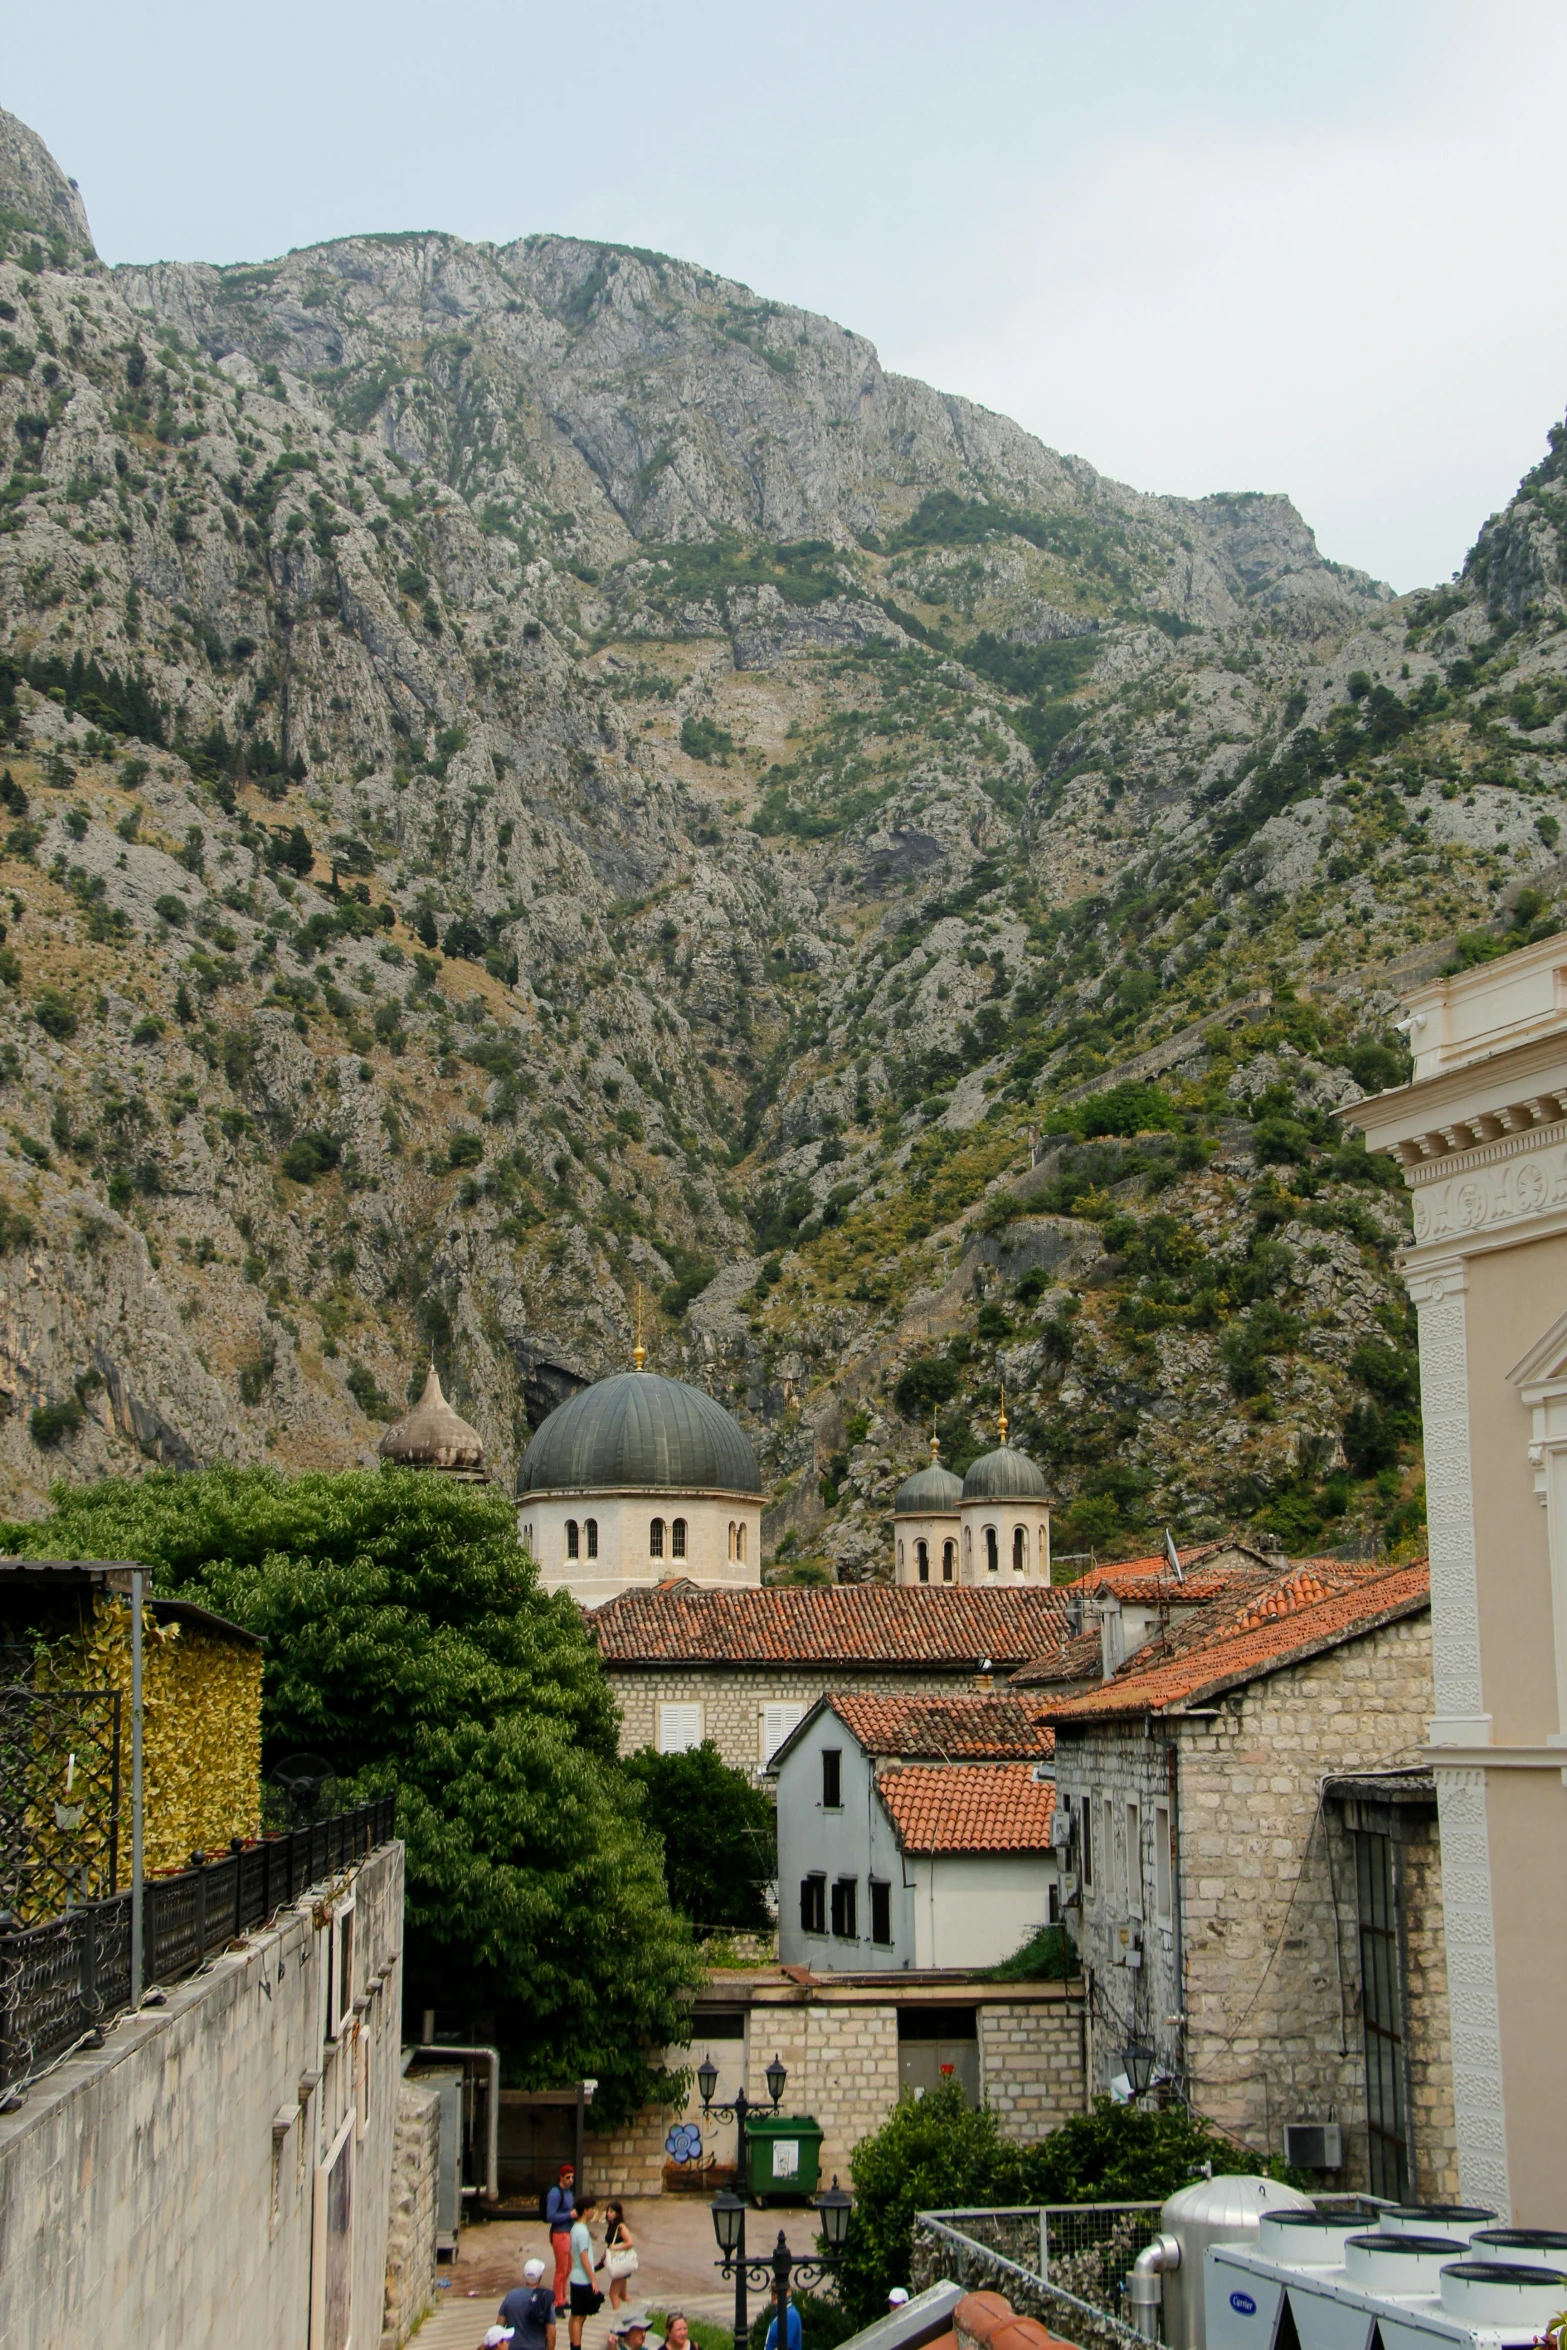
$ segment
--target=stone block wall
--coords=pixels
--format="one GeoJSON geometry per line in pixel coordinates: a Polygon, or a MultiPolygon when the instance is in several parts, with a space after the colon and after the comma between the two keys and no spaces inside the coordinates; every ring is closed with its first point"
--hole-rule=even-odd
{"type": "Polygon", "coordinates": [[[893,1696],[952,1696],[975,1688],[972,1668],[897,1673],[874,1668],[685,1664],[669,1664],[635,1670],[611,1663],[606,1675],[622,1717],[620,1748],[623,1754],[657,1743],[657,1706],[664,1702],[703,1705],[703,1735],[717,1743],[723,1761],[754,1776],[762,1762],[763,1708],[770,1703],[794,1702],[806,1709],[825,1693],[848,1692],[893,1696]]]}
{"type": "Polygon", "coordinates": [[[436,2266],[436,2206],[439,2153],[440,2097],[435,2087],[406,2079],[399,2084],[393,2152],[387,2247],[385,2297],[380,2350],[401,2350],[425,2314],[433,2296],[436,2266]]]}
{"type": "Polygon", "coordinates": [[[1085,2009],[1077,2002],[1034,2000],[981,2005],[978,2016],[981,2093],[996,2113],[1002,2135],[1021,2143],[1033,2143],[1085,2109],[1085,2009]]]}
{"type": "Polygon", "coordinates": [[[352,2148],[351,2226],[344,2268],[355,2340],[378,2338],[385,2294],[387,2218],[399,2089],[403,1850],[394,1843],[320,1888],[169,1993],[166,2006],[115,2021],[100,2049],[82,2051],[32,2087],[19,2110],[0,2116],[0,2341],[7,2350],[45,2350],[98,2339],[176,2350],[271,2350],[311,2338],[312,2242],[322,2160],[345,2143],[352,2148]],[[355,2010],[338,2037],[325,2037],[333,1915],[353,1895],[355,2010]]]}

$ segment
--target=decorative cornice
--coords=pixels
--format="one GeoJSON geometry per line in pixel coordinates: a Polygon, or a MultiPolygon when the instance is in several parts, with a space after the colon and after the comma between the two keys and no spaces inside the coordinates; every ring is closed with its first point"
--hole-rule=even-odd
{"type": "Polygon", "coordinates": [[[1466,1261],[1458,1255],[1429,1259],[1406,1269],[1405,1283],[1413,1302],[1418,1306],[1436,1305],[1451,1297],[1464,1295],[1468,1286],[1468,1273],[1466,1261]]]}
{"type": "Polygon", "coordinates": [[[1567,1120],[1538,1125],[1440,1156],[1416,1162],[1405,1168],[1406,1180],[1411,1188],[1417,1189],[1478,1167],[1488,1167],[1557,1143],[1567,1142],[1567,1120]]]}

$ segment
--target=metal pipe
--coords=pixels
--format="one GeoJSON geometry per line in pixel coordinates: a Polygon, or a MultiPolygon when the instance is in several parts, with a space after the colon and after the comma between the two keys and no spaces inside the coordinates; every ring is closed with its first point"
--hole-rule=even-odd
{"type": "Polygon", "coordinates": [[[498,2171],[498,2133],[501,2059],[498,2048],[491,2046],[460,2046],[429,2042],[420,2044],[412,2050],[412,2058],[457,2058],[467,2060],[483,2059],[488,2066],[487,2131],[485,2200],[493,2203],[499,2200],[498,2171]]]}
{"type": "Polygon", "coordinates": [[[1163,2298],[1162,2277],[1178,2270],[1181,2264],[1181,2247],[1172,2235],[1160,2234],[1138,2254],[1125,2281],[1131,2324],[1146,2339],[1156,2341],[1160,2338],[1159,2317],[1163,2298]]]}
{"type": "Polygon", "coordinates": [[[143,1987],[144,1857],[143,1778],[143,1630],[142,1611],[143,1569],[134,1565],[131,1572],[132,1726],[132,1849],[130,2006],[133,2013],[140,2007],[143,1987]]]}

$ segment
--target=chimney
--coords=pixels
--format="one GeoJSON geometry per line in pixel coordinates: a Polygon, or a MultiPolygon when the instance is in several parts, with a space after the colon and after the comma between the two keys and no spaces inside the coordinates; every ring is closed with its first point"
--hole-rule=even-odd
{"type": "Polygon", "coordinates": [[[1102,1680],[1108,1683],[1124,1660],[1125,1650],[1120,1603],[1112,1595],[1106,1594],[1099,1600],[1102,1680]]]}

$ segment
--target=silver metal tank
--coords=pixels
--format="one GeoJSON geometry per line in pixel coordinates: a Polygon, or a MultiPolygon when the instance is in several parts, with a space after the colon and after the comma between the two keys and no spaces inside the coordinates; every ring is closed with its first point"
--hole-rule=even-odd
{"type": "Polygon", "coordinates": [[[1162,2339],[1174,2350],[1206,2350],[1205,2293],[1205,2256],[1210,2246],[1221,2244],[1256,2244],[1262,2212],[1282,2209],[1313,2210],[1312,2199],[1286,2184],[1259,2176],[1216,2176],[1181,2190],[1163,2204],[1160,2227],[1180,2248],[1179,2266],[1164,2269],[1162,2339]]]}

